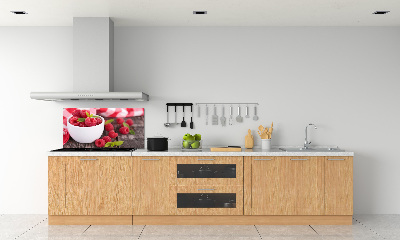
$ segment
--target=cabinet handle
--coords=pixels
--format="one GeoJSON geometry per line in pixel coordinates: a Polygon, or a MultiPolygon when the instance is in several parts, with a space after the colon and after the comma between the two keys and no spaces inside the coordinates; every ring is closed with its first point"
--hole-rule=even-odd
{"type": "Polygon", "coordinates": [[[216,189],[198,189],[198,191],[214,191],[216,189]]]}
{"type": "Polygon", "coordinates": [[[305,161],[309,159],[291,159],[289,160],[296,161],[305,161]]]}
{"type": "Polygon", "coordinates": [[[254,159],[255,161],[259,161],[268,160],[269,161],[273,159],[254,159]]]}
{"type": "Polygon", "coordinates": [[[344,161],[346,159],[327,159],[331,161],[339,160],[344,161]]]}
{"type": "Polygon", "coordinates": [[[214,161],[216,159],[198,159],[198,161],[214,161]]]}
{"type": "Polygon", "coordinates": [[[94,160],[92,161],[97,160],[99,159],[97,159],[79,159],[83,161],[86,160],[94,160]]]}
{"type": "Polygon", "coordinates": [[[141,160],[148,161],[157,161],[161,159],[143,159],[141,160]]]}

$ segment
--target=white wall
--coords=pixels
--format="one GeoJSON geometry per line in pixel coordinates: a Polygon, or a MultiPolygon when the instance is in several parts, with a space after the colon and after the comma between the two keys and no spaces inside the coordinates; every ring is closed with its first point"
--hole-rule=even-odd
{"type": "MultiPolygon", "coordinates": [[[[398,66],[400,61],[400,28],[181,28],[115,28],[115,91],[143,91],[150,94],[152,100],[148,103],[104,102],[59,103],[34,101],[29,99],[29,91],[67,91],[72,89],[72,28],[0,28],[0,78],[3,84],[1,102],[7,117],[1,119],[2,132],[1,145],[6,151],[1,159],[0,178],[0,213],[47,213],[47,150],[61,147],[61,108],[74,106],[115,107],[146,107],[146,137],[161,134],[172,138],[172,145],[179,144],[181,136],[188,132],[202,134],[206,145],[243,145],[248,127],[256,131],[257,125],[275,122],[273,145],[301,145],[304,140],[304,126],[311,121],[318,126],[318,131],[310,130],[310,137],[315,145],[338,145],[342,148],[356,152],[354,164],[354,207],[356,213],[400,213],[400,194],[396,187],[400,180],[400,164],[397,160],[397,136],[400,132],[397,122],[400,116],[397,105],[400,99],[398,95],[400,70],[398,66]],[[168,129],[164,127],[166,102],[259,102],[259,122],[245,119],[244,123],[226,127],[216,126],[205,126],[204,116],[199,119],[195,113],[195,130],[177,127],[168,129]],[[21,151],[18,146],[28,146],[21,151]]],[[[259,141],[254,131],[257,146],[259,141]]]]}

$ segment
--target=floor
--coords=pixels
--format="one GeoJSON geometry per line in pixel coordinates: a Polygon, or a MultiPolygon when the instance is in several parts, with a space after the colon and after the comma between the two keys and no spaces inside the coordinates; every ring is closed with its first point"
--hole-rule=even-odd
{"type": "Polygon", "coordinates": [[[359,240],[400,239],[400,215],[355,215],[353,219],[353,225],[349,226],[341,226],[305,225],[295,226],[281,225],[277,226],[261,225],[238,225],[234,226],[222,225],[174,226],[169,225],[161,226],[150,225],[124,226],[101,226],[91,225],[69,226],[48,226],[47,215],[0,215],[0,240],[14,239],[23,240],[76,240],[80,239],[87,240],[110,240],[115,239],[122,240],[145,239],[149,240],[156,239],[163,239],[167,240],[180,239],[196,240],[201,239],[214,240],[219,239],[224,240],[239,239],[254,240],[258,239],[271,240],[337,240],[341,239],[346,240],[355,239],[359,240]]]}

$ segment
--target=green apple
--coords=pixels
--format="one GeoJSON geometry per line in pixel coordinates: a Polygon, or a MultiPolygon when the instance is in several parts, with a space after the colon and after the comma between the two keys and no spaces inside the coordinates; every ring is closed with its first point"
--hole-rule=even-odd
{"type": "Polygon", "coordinates": [[[200,144],[200,142],[198,141],[196,141],[192,143],[191,146],[194,150],[195,149],[199,148],[200,144]]]}
{"type": "Polygon", "coordinates": [[[188,136],[186,140],[190,142],[191,142],[195,141],[195,137],[190,135],[191,136],[188,136]]]}
{"type": "Polygon", "coordinates": [[[192,135],[188,133],[183,136],[183,140],[188,140],[189,137],[192,137],[192,135]]]}
{"type": "Polygon", "coordinates": [[[198,141],[201,140],[201,135],[200,134],[196,134],[194,135],[195,139],[196,140],[198,141]]]}
{"type": "Polygon", "coordinates": [[[183,148],[189,149],[190,147],[190,143],[186,141],[183,141],[183,148]]]}

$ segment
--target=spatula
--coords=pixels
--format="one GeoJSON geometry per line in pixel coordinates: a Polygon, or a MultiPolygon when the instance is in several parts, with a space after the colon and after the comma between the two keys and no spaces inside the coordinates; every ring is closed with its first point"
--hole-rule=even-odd
{"type": "Polygon", "coordinates": [[[212,125],[218,125],[218,117],[216,113],[216,107],[214,104],[214,114],[212,116],[212,125]]]}
{"type": "Polygon", "coordinates": [[[186,127],[185,116],[185,108],[183,105],[183,121],[181,123],[181,127],[186,127]]]}
{"type": "Polygon", "coordinates": [[[245,117],[248,118],[250,118],[250,115],[248,114],[249,110],[248,112],[249,108],[248,110],[248,104],[246,107],[246,113],[245,117]]]}
{"type": "Polygon", "coordinates": [[[239,124],[240,123],[243,121],[243,118],[240,114],[240,106],[238,106],[238,117],[237,115],[236,120],[239,124]]]}
{"type": "Polygon", "coordinates": [[[232,107],[231,105],[230,107],[230,114],[229,121],[229,125],[232,125],[233,123],[232,107]]]}
{"type": "Polygon", "coordinates": [[[225,111],[224,106],[222,106],[222,116],[220,117],[221,125],[224,126],[226,125],[226,119],[224,115],[225,111]]]}

